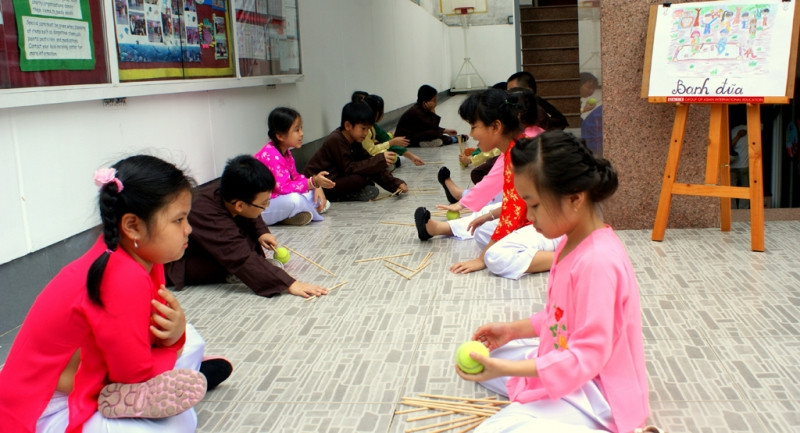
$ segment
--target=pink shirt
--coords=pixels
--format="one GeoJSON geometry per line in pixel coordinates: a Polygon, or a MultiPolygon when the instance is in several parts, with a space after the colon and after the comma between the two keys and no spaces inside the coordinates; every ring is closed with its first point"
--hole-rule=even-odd
{"type": "Polygon", "coordinates": [[[253,156],[263,163],[271,172],[275,178],[276,182],[275,189],[272,191],[271,198],[295,192],[300,193],[304,193],[308,191],[308,178],[297,171],[295,161],[291,153],[291,150],[287,150],[286,155],[283,156],[271,140],[253,156]]]}
{"type": "Polygon", "coordinates": [[[75,377],[73,390],[69,395],[69,423],[66,433],[81,432],[83,423],[97,411],[97,398],[102,387],[111,382],[134,383],[142,382],[174,367],[178,350],[182,348],[185,337],[169,348],[154,347],[155,338],[149,331],[152,311],[151,299],[163,300],[157,294],[158,286],[164,282],[163,265],[154,265],[150,274],[120,247],[110,255],[101,284],[101,296],[104,306],[100,307],[89,300],[86,285],[87,273],[91,264],[106,248],[101,237],[88,252],[62,269],[39,295],[30,310],[13,344],[6,363],[0,372],[0,432],[34,432],[36,423],[55,391],[60,374],[76,350],[81,347],[81,363],[75,377]]]}
{"type": "Polygon", "coordinates": [[[561,253],[566,242],[566,238],[558,245],[548,280],[547,302],[544,310],[532,315],[530,320],[540,339],[538,353],[529,356],[536,359],[539,377],[513,377],[506,383],[510,400],[524,403],[545,398],[558,399],[576,390],[592,379],[596,381],[609,403],[617,432],[629,433],[644,423],[649,413],[648,385],[645,367],[639,293],[634,271],[623,245],[612,229],[607,226],[593,232],[562,260],[561,253]]]}
{"type": "MultiPolygon", "coordinates": [[[[501,153],[495,162],[490,171],[480,182],[470,189],[468,194],[460,200],[460,204],[473,211],[476,212],[483,208],[490,201],[502,191],[504,178],[504,169],[505,153],[501,153]]],[[[534,137],[545,130],[537,126],[530,126],[525,129],[524,134],[527,137],[534,137]]]]}

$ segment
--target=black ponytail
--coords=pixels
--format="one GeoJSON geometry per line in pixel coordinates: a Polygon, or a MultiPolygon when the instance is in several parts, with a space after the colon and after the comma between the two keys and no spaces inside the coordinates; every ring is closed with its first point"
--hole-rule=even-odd
{"type": "Polygon", "coordinates": [[[112,166],[116,171],[115,179],[101,186],[98,201],[104,242],[107,248],[90,266],[87,277],[87,292],[91,301],[99,306],[103,306],[100,289],[104,272],[112,252],[118,248],[120,240],[120,230],[119,225],[123,215],[130,213],[136,215],[149,227],[158,211],[169,204],[179,193],[191,190],[195,182],[174,165],[152,156],[144,155],[136,155],[120,161],[112,166]]]}
{"type": "Polygon", "coordinates": [[[516,175],[530,176],[541,196],[548,196],[553,199],[575,193],[586,192],[588,199],[594,203],[598,203],[610,197],[618,189],[618,176],[609,161],[595,156],[582,139],[578,139],[572,134],[559,130],[545,132],[534,138],[520,139],[511,150],[511,160],[516,175]]]}
{"type": "Polygon", "coordinates": [[[520,96],[515,94],[508,94],[504,91],[497,89],[489,89],[482,92],[470,95],[459,107],[459,114],[461,118],[472,125],[479,120],[485,125],[491,125],[494,121],[498,121],[502,124],[505,134],[516,135],[521,129],[521,124],[519,118],[520,109],[522,108],[520,96]]]}

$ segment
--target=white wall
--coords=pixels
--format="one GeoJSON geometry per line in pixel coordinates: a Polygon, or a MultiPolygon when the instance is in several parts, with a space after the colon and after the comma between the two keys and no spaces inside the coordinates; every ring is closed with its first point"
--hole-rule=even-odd
{"type": "MultiPolygon", "coordinates": [[[[497,25],[469,26],[467,30],[467,47],[470,61],[486,84],[490,87],[497,82],[504,81],[516,71],[516,59],[515,26],[507,24],[497,25]]],[[[464,29],[460,27],[448,27],[452,48],[451,68],[454,78],[464,62],[464,29]]]]}
{"type": "Polygon", "coordinates": [[[104,108],[101,101],[94,101],[5,109],[0,109],[0,231],[0,263],[4,263],[88,229],[99,223],[96,210],[96,188],[91,181],[94,170],[128,155],[144,151],[164,157],[186,168],[201,183],[217,177],[227,159],[241,153],[253,153],[262,146],[266,135],[265,119],[270,110],[279,105],[290,105],[302,112],[307,142],[322,137],[339,125],[341,106],[348,101],[353,90],[360,89],[384,96],[387,112],[413,102],[420,84],[427,83],[441,90],[449,89],[452,76],[450,30],[422,8],[407,0],[299,1],[299,20],[304,80],[294,85],[284,85],[271,89],[262,87],[129,98],[124,107],[104,108]]]}

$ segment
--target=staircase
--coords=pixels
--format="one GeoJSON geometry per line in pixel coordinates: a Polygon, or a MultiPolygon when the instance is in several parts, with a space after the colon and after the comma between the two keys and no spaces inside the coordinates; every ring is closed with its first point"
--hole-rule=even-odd
{"type": "Polygon", "coordinates": [[[537,93],[561,111],[567,119],[570,127],[580,128],[580,79],[578,17],[577,4],[567,6],[521,6],[520,10],[522,69],[533,74],[537,84],[537,93]]]}

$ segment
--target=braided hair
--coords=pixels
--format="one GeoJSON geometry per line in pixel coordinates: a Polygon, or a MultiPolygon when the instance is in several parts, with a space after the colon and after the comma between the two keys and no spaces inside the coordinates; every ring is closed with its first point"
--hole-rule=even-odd
{"type": "Polygon", "coordinates": [[[116,171],[116,178],[112,181],[101,185],[98,200],[103,238],[107,249],[91,264],[87,277],[87,289],[90,300],[98,306],[103,306],[100,290],[103,275],[111,253],[116,250],[120,242],[120,225],[123,215],[130,213],[137,216],[149,227],[158,211],[168,205],[182,192],[192,190],[195,182],[175,166],[154,156],[136,155],[119,161],[112,166],[116,171]]]}
{"type": "Polygon", "coordinates": [[[585,141],[561,130],[546,131],[534,138],[519,139],[511,151],[511,160],[516,175],[522,175],[530,177],[542,197],[553,199],[585,191],[589,200],[594,203],[598,203],[612,196],[619,186],[617,174],[608,160],[597,156],[586,146],[585,141]]]}

